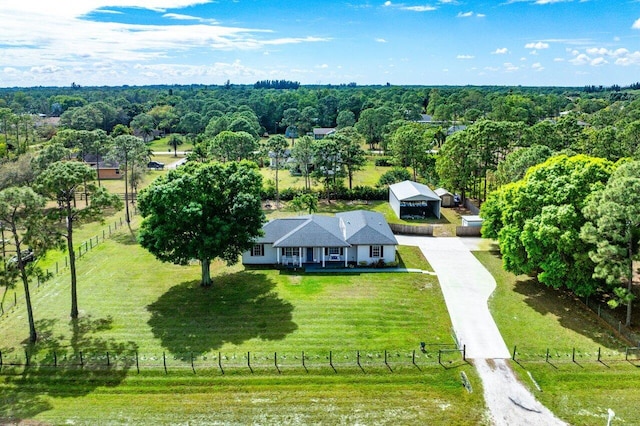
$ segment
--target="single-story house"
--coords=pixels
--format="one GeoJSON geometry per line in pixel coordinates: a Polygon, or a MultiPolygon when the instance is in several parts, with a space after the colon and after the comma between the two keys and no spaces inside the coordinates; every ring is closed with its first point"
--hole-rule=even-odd
{"type": "Polygon", "coordinates": [[[434,192],[440,197],[441,201],[441,207],[454,207],[456,203],[455,202],[454,195],[450,193],[450,192],[443,188],[437,188],[434,192]]]}
{"type": "Polygon", "coordinates": [[[483,220],[480,216],[476,215],[463,215],[465,216],[461,216],[462,222],[462,226],[465,227],[478,227],[482,226],[483,220]]]}
{"type": "Polygon", "coordinates": [[[124,176],[121,173],[118,162],[112,161],[107,161],[100,156],[96,156],[95,154],[86,154],[84,157],[84,162],[97,171],[98,179],[120,179],[124,176]]]}
{"type": "Polygon", "coordinates": [[[430,216],[440,218],[441,199],[434,191],[427,186],[419,183],[407,180],[389,186],[389,202],[393,210],[398,217],[402,219],[409,219],[424,218],[430,216]]]}
{"type": "Polygon", "coordinates": [[[315,140],[319,140],[324,138],[336,132],[336,128],[314,128],[313,131],[313,136],[315,140]]]}
{"type": "Polygon", "coordinates": [[[256,239],[254,247],[242,255],[242,264],[247,265],[272,265],[276,264],[298,266],[314,264],[324,267],[328,264],[343,266],[369,264],[381,261],[386,263],[395,261],[397,241],[383,215],[376,212],[359,210],[355,211],[339,213],[334,216],[312,215],[273,219],[263,226],[264,235],[256,239]]]}

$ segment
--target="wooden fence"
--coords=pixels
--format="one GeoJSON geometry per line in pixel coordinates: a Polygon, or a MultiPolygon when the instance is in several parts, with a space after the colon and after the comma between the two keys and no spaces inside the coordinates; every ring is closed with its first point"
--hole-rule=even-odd
{"type": "Polygon", "coordinates": [[[429,225],[416,225],[394,224],[389,224],[391,229],[394,234],[419,235],[428,236],[433,236],[433,226],[429,225]]]}

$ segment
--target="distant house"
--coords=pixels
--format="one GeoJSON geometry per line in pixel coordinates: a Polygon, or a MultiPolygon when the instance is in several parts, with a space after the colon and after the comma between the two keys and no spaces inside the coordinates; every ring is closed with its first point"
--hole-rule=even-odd
{"type": "Polygon", "coordinates": [[[292,163],[294,161],[291,157],[291,149],[286,149],[283,154],[278,159],[273,151],[268,151],[269,163],[269,167],[275,169],[277,164],[279,163],[279,168],[281,168],[288,163],[292,163]]]}
{"type": "Polygon", "coordinates": [[[440,218],[441,199],[436,193],[427,186],[422,184],[407,180],[389,186],[389,202],[393,210],[398,217],[402,219],[413,219],[429,217],[430,216],[440,218]]]}
{"type": "Polygon", "coordinates": [[[454,195],[450,193],[450,192],[443,188],[437,188],[434,192],[436,193],[435,194],[439,196],[441,200],[441,207],[454,207],[456,203],[455,204],[455,199],[454,195]]]}
{"type": "Polygon", "coordinates": [[[94,154],[86,154],[84,157],[84,162],[97,171],[98,178],[107,180],[112,179],[121,179],[122,177],[118,163],[114,161],[105,161],[101,156],[97,156],[94,154]]]}
{"type": "Polygon", "coordinates": [[[319,140],[324,138],[336,132],[336,128],[314,128],[313,131],[313,136],[315,140],[319,140]]]}
{"type": "Polygon", "coordinates": [[[334,216],[312,215],[274,219],[263,226],[264,235],[256,240],[253,248],[242,255],[242,263],[246,265],[285,265],[300,266],[314,264],[325,267],[329,264],[344,266],[359,264],[369,264],[381,261],[386,263],[395,261],[395,257],[397,241],[383,215],[376,212],[358,210],[354,211],[339,213],[334,216]]]}

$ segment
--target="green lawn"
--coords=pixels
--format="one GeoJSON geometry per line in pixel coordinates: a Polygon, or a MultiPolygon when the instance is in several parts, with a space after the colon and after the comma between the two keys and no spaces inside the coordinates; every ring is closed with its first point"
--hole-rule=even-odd
{"type": "Polygon", "coordinates": [[[617,417],[612,424],[638,424],[637,404],[640,386],[640,362],[638,351],[632,352],[629,361],[625,361],[625,345],[611,328],[574,298],[564,293],[548,288],[525,276],[516,276],[502,270],[501,260],[496,254],[488,252],[475,252],[479,260],[489,269],[496,279],[497,289],[490,301],[490,308],[505,341],[512,351],[516,345],[516,363],[511,364],[524,382],[543,404],[564,420],[575,425],[606,425],[607,409],[612,408],[617,417]],[[543,391],[538,391],[527,373],[532,375],[543,391]],[[547,363],[547,348],[550,356],[547,363]],[[600,350],[600,363],[597,357],[600,350]]]}
{"type": "MultiPolygon", "coordinates": [[[[427,418],[438,423],[482,424],[484,411],[480,384],[473,368],[454,353],[446,353],[438,365],[438,348],[451,348],[450,321],[436,280],[432,275],[399,273],[351,274],[304,274],[273,270],[246,270],[239,265],[230,268],[216,262],[215,286],[206,290],[198,285],[199,265],[182,267],[160,263],[137,245],[126,229],[94,248],[78,264],[80,320],[75,324],[69,322],[69,275],[64,273],[34,291],[33,301],[40,341],[29,351],[31,367],[6,365],[25,362],[24,345],[28,334],[23,301],[0,320],[0,346],[4,363],[0,385],[0,419],[30,418],[55,424],[136,423],[156,424],[197,423],[400,423],[417,422],[427,418]],[[470,378],[476,391],[470,395],[461,385],[460,374],[463,370],[470,378]],[[420,341],[429,343],[425,354],[418,350],[420,341]],[[169,369],[164,375],[163,352],[169,369]],[[250,352],[251,374],[246,356],[250,352]]],[[[401,248],[400,256],[405,266],[428,269],[428,264],[414,248],[401,248]]]]}

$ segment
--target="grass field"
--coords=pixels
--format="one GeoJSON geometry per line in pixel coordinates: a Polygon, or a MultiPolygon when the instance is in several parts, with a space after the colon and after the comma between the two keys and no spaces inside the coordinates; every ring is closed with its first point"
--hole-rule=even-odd
{"type": "Polygon", "coordinates": [[[617,414],[613,424],[640,424],[640,417],[637,411],[637,402],[640,396],[640,362],[638,351],[632,352],[629,362],[625,361],[625,347],[630,344],[622,341],[611,328],[570,295],[548,288],[525,276],[516,277],[502,269],[501,260],[494,252],[477,252],[476,256],[496,278],[497,288],[490,301],[490,308],[505,341],[512,350],[516,346],[516,363],[512,363],[514,369],[542,403],[563,419],[574,425],[606,425],[607,409],[611,409],[617,414]],[[543,391],[538,391],[529,377],[530,372],[543,391]],[[550,356],[547,362],[547,348],[550,356]]]}
{"type": "MultiPolygon", "coordinates": [[[[26,321],[22,302],[0,319],[3,381],[0,385],[0,419],[30,418],[55,424],[136,423],[150,424],[201,423],[398,423],[418,422],[422,418],[457,419],[456,424],[481,424],[485,418],[479,382],[472,367],[461,360],[460,354],[446,354],[438,365],[438,348],[451,346],[450,323],[436,279],[432,275],[399,273],[351,274],[302,274],[273,270],[252,270],[215,264],[215,286],[206,290],[197,284],[199,265],[182,267],[160,263],[138,246],[125,226],[119,234],[93,248],[79,263],[79,300],[81,319],[75,324],[68,319],[68,273],[63,273],[33,292],[34,308],[40,340],[35,347],[26,347],[30,354],[30,367],[6,365],[25,362],[26,321]],[[477,392],[470,394],[461,386],[460,374],[463,370],[470,378],[477,392]],[[421,341],[429,343],[426,354],[417,350],[415,366],[411,357],[421,341]],[[218,353],[223,354],[224,375],[217,366],[218,353]],[[164,375],[162,353],[167,354],[168,372],[164,375]],[[250,351],[252,374],[244,356],[250,351]],[[301,365],[302,350],[305,354],[307,373],[301,365]],[[133,358],[137,352],[139,359],[139,375],[133,358]],[[273,356],[280,355],[276,369],[273,356]],[[111,363],[105,364],[108,351],[111,363]],[[189,361],[195,359],[193,371],[189,361]]],[[[400,257],[406,267],[430,268],[416,248],[401,248],[400,257]]]]}

